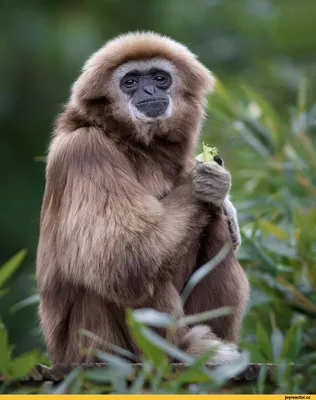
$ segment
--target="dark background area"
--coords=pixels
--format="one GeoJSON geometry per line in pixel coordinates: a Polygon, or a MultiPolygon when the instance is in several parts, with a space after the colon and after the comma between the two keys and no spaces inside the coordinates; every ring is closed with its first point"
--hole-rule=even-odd
{"type": "MultiPolygon", "coordinates": [[[[134,30],[151,30],[168,35],[184,43],[199,56],[200,60],[228,86],[237,89],[244,83],[254,88],[277,108],[281,115],[287,115],[289,106],[295,104],[300,75],[303,70],[308,78],[308,91],[310,95],[315,91],[316,75],[316,2],[312,0],[140,0],[131,1],[99,0],[77,2],[66,0],[28,1],[2,0],[0,11],[0,158],[1,162],[0,227],[0,265],[22,248],[28,248],[27,258],[10,283],[10,292],[0,300],[0,313],[8,328],[11,342],[17,345],[16,353],[41,345],[35,306],[12,313],[9,307],[36,291],[34,273],[40,209],[44,185],[44,162],[36,160],[37,156],[45,155],[54,118],[68,98],[70,86],[77,77],[86,58],[115,35],[134,30]]],[[[209,143],[223,149],[225,164],[232,170],[233,182],[238,172],[234,167],[234,137],[217,123],[211,124],[212,109],[204,130],[209,143]]]]}

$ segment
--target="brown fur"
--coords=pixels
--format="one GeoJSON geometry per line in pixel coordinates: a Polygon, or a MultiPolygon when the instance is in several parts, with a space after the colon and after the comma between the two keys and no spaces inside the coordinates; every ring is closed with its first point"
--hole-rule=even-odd
{"type": "MultiPolygon", "coordinates": [[[[191,174],[195,144],[204,115],[205,94],[212,89],[213,77],[185,47],[168,39],[150,33],[125,36],[110,42],[89,60],[74,87],[70,101],[58,120],[49,150],[46,175],[46,185],[42,208],[37,265],[37,280],[41,296],[40,317],[48,350],[54,364],[60,364],[87,361],[92,358],[81,354],[82,347],[97,347],[95,343],[79,334],[79,328],[88,329],[108,341],[137,353],[137,349],[130,338],[124,320],[124,308],[150,307],[170,313],[176,307],[178,314],[198,312],[228,305],[234,308],[234,315],[208,323],[219,338],[234,341],[238,340],[243,310],[249,294],[248,282],[232,251],[225,259],[194,291],[183,310],[180,301],[180,293],[193,271],[214,256],[227,241],[231,241],[227,221],[221,208],[212,207],[202,201],[194,194],[191,174]],[[178,74],[179,81],[171,95],[176,99],[176,111],[167,121],[159,121],[146,128],[146,134],[137,135],[139,128],[119,106],[112,77],[115,70],[126,61],[156,58],[170,60],[178,74]]],[[[182,327],[173,340],[178,344],[190,338],[188,328],[182,327]]]]}

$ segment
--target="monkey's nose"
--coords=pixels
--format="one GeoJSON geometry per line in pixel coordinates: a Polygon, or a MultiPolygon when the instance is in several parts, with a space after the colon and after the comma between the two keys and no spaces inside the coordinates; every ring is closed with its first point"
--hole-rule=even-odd
{"type": "Polygon", "coordinates": [[[155,86],[153,85],[148,85],[144,87],[144,91],[148,94],[153,95],[155,91],[155,86]]]}

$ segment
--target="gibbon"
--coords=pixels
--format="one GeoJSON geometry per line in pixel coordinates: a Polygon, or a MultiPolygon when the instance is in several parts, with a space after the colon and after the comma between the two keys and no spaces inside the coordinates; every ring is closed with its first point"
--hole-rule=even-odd
{"type": "Polygon", "coordinates": [[[97,348],[99,344],[79,333],[80,328],[90,330],[103,339],[138,354],[139,350],[129,335],[123,311],[127,308],[151,308],[165,312],[177,312],[178,317],[224,306],[233,307],[233,313],[193,327],[179,327],[174,333],[173,342],[193,355],[198,356],[217,345],[213,363],[227,362],[238,356],[237,345],[245,306],[249,296],[249,285],[246,275],[236,259],[234,251],[241,243],[235,207],[229,199],[231,176],[220,162],[195,163],[194,153],[204,117],[207,94],[213,90],[214,80],[212,75],[185,46],[169,38],[150,32],[139,32],[120,36],[108,42],[87,61],[80,76],[73,85],[69,101],[57,121],[48,152],[45,191],[42,205],[37,262],[37,279],[41,300],[39,313],[47,347],[54,364],[68,364],[92,361],[93,356],[82,353],[83,348],[97,348]],[[216,255],[227,241],[232,244],[232,249],[226,257],[193,291],[183,307],[180,294],[192,273],[216,255]]]}

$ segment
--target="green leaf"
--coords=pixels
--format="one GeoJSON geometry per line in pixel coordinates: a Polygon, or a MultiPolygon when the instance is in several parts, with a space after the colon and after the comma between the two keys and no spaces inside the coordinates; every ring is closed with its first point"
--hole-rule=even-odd
{"type": "Polygon", "coordinates": [[[264,356],[266,358],[264,362],[271,362],[273,357],[272,354],[272,350],[270,344],[269,338],[267,334],[264,330],[259,322],[257,322],[256,332],[257,342],[257,346],[259,347],[260,351],[264,356]]]}
{"type": "Polygon", "coordinates": [[[258,392],[259,394],[263,394],[264,393],[265,383],[267,375],[267,365],[262,365],[260,369],[259,375],[257,381],[258,392]]]}
{"type": "Polygon", "coordinates": [[[190,279],[183,290],[181,294],[181,300],[184,305],[186,301],[196,285],[210,273],[220,262],[224,260],[226,256],[231,249],[231,244],[226,243],[217,255],[212,259],[193,273],[190,279]]]}
{"type": "Polygon", "coordinates": [[[133,370],[132,366],[131,364],[129,369],[124,367],[123,369],[117,366],[111,365],[111,366],[99,368],[95,368],[90,370],[85,371],[85,377],[93,381],[101,383],[105,383],[112,382],[115,378],[119,377],[124,380],[125,379],[131,374],[133,370]]]}
{"type": "Polygon", "coordinates": [[[131,310],[127,310],[126,315],[127,324],[130,332],[135,342],[141,350],[154,365],[158,367],[162,364],[165,359],[166,361],[166,356],[164,352],[154,343],[150,340],[146,334],[146,329],[143,324],[137,321],[134,316],[134,312],[131,310]]]}
{"type": "Polygon", "coordinates": [[[260,142],[252,130],[247,127],[244,122],[240,121],[237,121],[234,123],[234,127],[238,133],[242,136],[246,143],[260,156],[264,159],[268,158],[270,155],[270,149],[261,142],[260,142]]]}
{"type": "Polygon", "coordinates": [[[4,376],[9,374],[9,370],[11,353],[8,340],[8,334],[6,329],[2,322],[0,320],[0,370],[4,376]]]}
{"type": "Polygon", "coordinates": [[[8,293],[9,291],[9,289],[5,288],[7,289],[0,289],[0,297],[1,297],[8,293]]]}
{"type": "Polygon", "coordinates": [[[135,341],[148,358],[152,361],[154,365],[159,367],[166,359],[166,353],[172,357],[182,362],[189,363],[193,363],[195,360],[195,358],[187,354],[181,350],[169,343],[164,339],[160,336],[151,330],[135,320],[132,310],[128,310],[127,316],[128,326],[130,327],[131,333],[135,341]]]}
{"type": "Polygon", "coordinates": [[[284,339],[284,342],[282,350],[282,355],[281,353],[282,358],[286,358],[291,361],[296,361],[296,357],[298,356],[301,345],[301,336],[302,328],[300,323],[299,323],[292,325],[288,331],[284,339]]]}
{"type": "Polygon", "coordinates": [[[166,328],[168,327],[175,322],[171,315],[148,308],[144,308],[142,309],[138,309],[133,312],[134,319],[138,322],[145,324],[149,326],[166,328]]]}
{"type": "Polygon", "coordinates": [[[67,392],[69,388],[82,372],[81,369],[82,368],[77,368],[72,371],[69,374],[56,388],[53,393],[54,394],[62,394],[67,393],[67,392]]]}
{"type": "Polygon", "coordinates": [[[182,325],[189,325],[198,323],[211,320],[211,319],[218,318],[218,317],[230,315],[232,312],[232,308],[230,307],[221,307],[221,308],[196,314],[190,315],[185,316],[177,321],[177,324],[182,325]]]}
{"type": "Polygon", "coordinates": [[[130,394],[138,394],[143,393],[143,389],[146,379],[146,375],[147,377],[146,371],[143,369],[142,369],[130,387],[129,391],[127,392],[130,394]]]}
{"type": "Polygon", "coordinates": [[[38,294],[34,294],[21,301],[17,303],[13,306],[11,308],[11,312],[16,312],[16,311],[21,309],[32,305],[39,304],[40,300],[40,295],[38,294]]]}
{"type": "Polygon", "coordinates": [[[0,288],[5,284],[7,280],[11,277],[20,265],[25,257],[27,252],[25,249],[23,249],[11,258],[3,265],[0,268],[0,288]]]}
{"type": "Polygon", "coordinates": [[[179,361],[186,363],[191,363],[195,361],[195,358],[181,350],[169,343],[167,341],[157,334],[149,329],[145,327],[144,326],[141,330],[144,337],[146,338],[153,344],[158,348],[162,350],[170,356],[178,360],[179,361]]]}
{"type": "Polygon", "coordinates": [[[248,351],[250,351],[249,352],[251,356],[251,361],[257,363],[265,363],[267,359],[258,348],[257,343],[255,343],[247,341],[242,344],[242,348],[248,351]]]}
{"type": "Polygon", "coordinates": [[[138,361],[138,359],[134,354],[127,350],[118,346],[108,342],[103,339],[102,339],[95,334],[87,330],[81,328],[80,333],[82,334],[103,346],[111,350],[112,350],[120,356],[130,358],[131,360],[138,361]]]}
{"type": "Polygon", "coordinates": [[[37,349],[27,353],[25,353],[11,361],[10,368],[10,375],[15,379],[24,377],[28,375],[39,361],[40,359],[40,353],[37,349]]]}
{"type": "Polygon", "coordinates": [[[200,154],[195,158],[197,161],[206,162],[211,162],[213,161],[215,156],[217,155],[218,151],[216,147],[209,147],[207,144],[206,146],[203,142],[203,152],[200,154]]]}
{"type": "Polygon", "coordinates": [[[274,145],[272,141],[272,137],[270,135],[268,130],[262,125],[255,120],[251,119],[246,116],[242,116],[241,119],[249,131],[251,131],[253,135],[258,141],[264,145],[268,152],[269,151],[272,155],[274,152],[274,145]]]}
{"type": "Polygon", "coordinates": [[[289,236],[287,232],[271,222],[267,220],[263,219],[262,218],[259,222],[260,227],[262,227],[268,232],[280,239],[283,240],[288,240],[289,236]]]}
{"type": "Polygon", "coordinates": [[[282,333],[279,328],[275,328],[272,332],[271,337],[271,344],[272,348],[273,360],[276,364],[281,356],[283,344],[284,339],[282,333]]]}
{"type": "Polygon", "coordinates": [[[243,351],[238,358],[234,360],[216,367],[212,375],[217,384],[217,385],[221,386],[227,382],[230,379],[237,376],[243,372],[248,367],[249,361],[249,352],[243,351]]]}
{"type": "Polygon", "coordinates": [[[197,383],[206,382],[212,380],[212,374],[210,370],[204,366],[211,357],[213,353],[212,351],[208,351],[200,357],[192,364],[187,367],[182,371],[180,371],[172,378],[171,386],[175,392],[184,385],[190,383],[197,383]]]}
{"type": "Polygon", "coordinates": [[[131,372],[131,364],[127,361],[120,357],[116,355],[110,354],[103,351],[97,350],[93,350],[93,354],[94,354],[101,360],[106,363],[108,363],[125,371],[131,372]]]}
{"type": "Polygon", "coordinates": [[[246,245],[251,253],[253,257],[257,257],[260,261],[265,267],[266,272],[270,272],[271,274],[276,275],[277,270],[276,265],[272,258],[270,258],[267,254],[255,241],[250,239],[245,235],[242,232],[242,238],[244,245],[246,245]]]}

